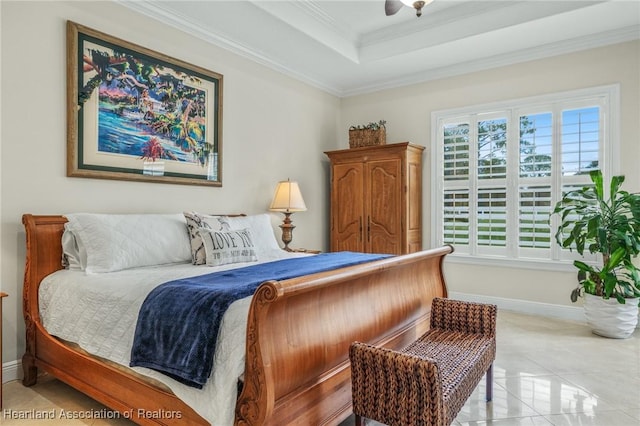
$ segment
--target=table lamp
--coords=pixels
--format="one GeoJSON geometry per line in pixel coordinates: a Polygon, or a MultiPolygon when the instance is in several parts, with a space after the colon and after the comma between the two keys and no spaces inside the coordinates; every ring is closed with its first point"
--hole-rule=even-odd
{"type": "Polygon", "coordinates": [[[295,227],[292,223],[290,216],[292,213],[307,210],[305,203],[302,196],[297,182],[293,182],[288,179],[285,181],[278,182],[269,210],[274,211],[282,212],[285,216],[283,224],[279,225],[282,230],[282,240],[284,243],[284,250],[291,251],[288,245],[292,240],[292,232],[295,227]]]}

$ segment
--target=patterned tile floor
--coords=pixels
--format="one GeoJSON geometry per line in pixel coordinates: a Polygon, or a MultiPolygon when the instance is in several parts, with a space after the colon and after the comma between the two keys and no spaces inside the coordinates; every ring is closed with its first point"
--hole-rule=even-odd
{"type": "MultiPolygon", "coordinates": [[[[455,420],[454,425],[489,425],[512,426],[527,425],[640,426],[640,328],[631,338],[622,340],[608,339],[593,335],[584,324],[500,311],[498,317],[497,357],[494,367],[494,400],[488,404],[484,402],[484,382],[480,383],[455,420]]],[[[19,425],[125,425],[130,423],[122,419],[60,419],[59,415],[61,408],[68,412],[99,411],[103,406],[54,379],[44,379],[32,388],[26,388],[16,381],[4,384],[4,406],[0,416],[0,424],[8,426],[19,425]],[[12,419],[10,414],[27,410],[55,410],[56,419],[47,421],[37,420],[12,419]]],[[[349,418],[339,426],[353,425],[353,418],[349,418]]],[[[373,426],[379,423],[367,422],[373,426]]]]}

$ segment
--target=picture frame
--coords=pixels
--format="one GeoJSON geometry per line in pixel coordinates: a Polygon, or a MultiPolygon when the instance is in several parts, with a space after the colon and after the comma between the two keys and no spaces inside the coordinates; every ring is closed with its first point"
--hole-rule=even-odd
{"type": "Polygon", "coordinates": [[[222,75],[103,33],[67,20],[67,176],[76,177],[199,185],[222,186],[222,75]]]}

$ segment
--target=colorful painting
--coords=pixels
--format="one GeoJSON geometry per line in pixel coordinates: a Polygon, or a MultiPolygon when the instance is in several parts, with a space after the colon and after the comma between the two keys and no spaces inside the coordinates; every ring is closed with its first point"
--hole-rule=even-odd
{"type": "Polygon", "coordinates": [[[68,175],[73,176],[221,186],[221,111],[222,75],[183,62],[98,32],[69,21],[67,25],[67,40],[69,75],[68,82],[68,175]]]}

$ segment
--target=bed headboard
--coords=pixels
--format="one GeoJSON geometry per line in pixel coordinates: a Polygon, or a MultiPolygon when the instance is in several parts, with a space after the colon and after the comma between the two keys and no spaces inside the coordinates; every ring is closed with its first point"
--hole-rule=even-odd
{"type": "Polygon", "coordinates": [[[30,214],[24,214],[22,218],[26,233],[26,257],[23,294],[25,307],[24,312],[29,312],[33,315],[38,315],[37,298],[39,284],[45,276],[63,268],[62,263],[62,246],[61,241],[64,225],[68,220],[62,215],[35,216],[30,214]]]}
{"type": "Polygon", "coordinates": [[[35,216],[30,214],[24,214],[22,218],[26,233],[26,257],[23,290],[23,316],[25,321],[26,335],[26,351],[23,357],[23,370],[32,372],[31,377],[26,372],[23,381],[26,385],[34,384],[36,379],[36,371],[33,358],[27,354],[35,354],[36,336],[36,326],[40,323],[38,301],[38,292],[40,283],[44,277],[62,268],[62,246],[61,239],[67,219],[60,215],[35,216]]]}
{"type": "MultiPolygon", "coordinates": [[[[62,215],[41,215],[23,214],[22,219],[26,233],[26,256],[23,295],[25,316],[29,311],[34,315],[38,316],[37,296],[40,283],[44,277],[58,270],[63,269],[62,262],[62,236],[67,219],[62,215]]],[[[239,214],[224,214],[228,216],[245,216],[244,212],[239,214]]]]}

